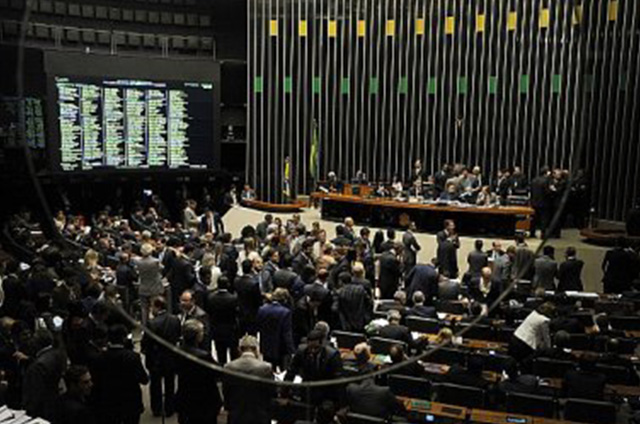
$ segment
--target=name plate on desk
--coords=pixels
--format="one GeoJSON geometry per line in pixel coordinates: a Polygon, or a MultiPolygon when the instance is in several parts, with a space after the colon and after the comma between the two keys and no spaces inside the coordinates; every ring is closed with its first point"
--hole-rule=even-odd
{"type": "Polygon", "coordinates": [[[510,413],[505,413],[494,411],[488,411],[475,409],[471,411],[470,421],[473,423],[502,424],[532,424],[533,420],[532,417],[522,415],[518,415],[510,413]]]}

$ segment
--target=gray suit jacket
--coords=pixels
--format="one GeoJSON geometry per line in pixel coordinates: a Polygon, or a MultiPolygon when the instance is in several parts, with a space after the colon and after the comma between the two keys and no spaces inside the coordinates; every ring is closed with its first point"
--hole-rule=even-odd
{"type": "MultiPolygon", "coordinates": [[[[271,424],[271,401],[275,395],[275,386],[247,381],[231,377],[226,377],[223,383],[223,390],[225,402],[225,407],[229,412],[229,424],[238,424],[253,423],[260,424],[271,424]]],[[[227,369],[270,380],[274,379],[272,369],[270,364],[256,358],[250,353],[243,353],[241,357],[225,365],[227,369]]]]}
{"type": "Polygon", "coordinates": [[[161,280],[161,276],[162,266],[159,260],[150,256],[135,260],[135,264],[137,268],[140,282],[139,293],[141,296],[150,297],[159,295],[164,292],[161,280]]]}
{"type": "Polygon", "coordinates": [[[541,256],[535,260],[534,265],[535,272],[534,276],[533,285],[534,289],[538,287],[543,287],[547,290],[555,290],[556,288],[555,282],[558,272],[558,265],[554,260],[547,256],[541,256]]]}
{"type": "Polygon", "coordinates": [[[468,272],[472,278],[480,276],[482,269],[488,265],[488,255],[482,251],[474,250],[469,253],[467,260],[469,267],[468,272]]]}

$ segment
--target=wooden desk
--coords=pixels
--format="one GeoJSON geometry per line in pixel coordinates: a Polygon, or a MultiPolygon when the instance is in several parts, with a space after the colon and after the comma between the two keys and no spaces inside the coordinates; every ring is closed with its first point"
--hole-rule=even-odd
{"type": "Polygon", "coordinates": [[[396,397],[404,404],[406,412],[415,412],[427,414],[431,414],[435,416],[450,418],[458,420],[461,422],[465,421],[468,412],[467,408],[459,406],[421,400],[402,397],[396,397]]]}
{"type": "MultiPolygon", "coordinates": [[[[615,395],[615,394],[627,397],[636,397],[640,396],[640,386],[614,385],[607,384],[605,387],[605,395],[615,395]]],[[[541,380],[541,384],[542,382],[546,383],[546,386],[558,390],[562,389],[563,380],[559,378],[546,378],[541,380]]]]}
{"type": "Polygon", "coordinates": [[[282,204],[271,203],[257,200],[242,200],[241,203],[243,206],[251,208],[269,212],[282,213],[293,213],[300,212],[302,208],[307,206],[307,202],[301,202],[282,204]]]}
{"type": "Polygon", "coordinates": [[[322,199],[322,218],[330,220],[342,220],[350,215],[358,224],[379,227],[395,227],[406,228],[410,221],[414,221],[420,231],[435,232],[441,230],[444,219],[454,219],[459,233],[464,235],[489,234],[512,237],[517,231],[529,231],[531,219],[535,211],[529,207],[514,206],[502,207],[480,207],[472,206],[466,207],[460,206],[414,203],[378,198],[369,198],[358,196],[316,192],[311,195],[311,199],[322,199]]]}

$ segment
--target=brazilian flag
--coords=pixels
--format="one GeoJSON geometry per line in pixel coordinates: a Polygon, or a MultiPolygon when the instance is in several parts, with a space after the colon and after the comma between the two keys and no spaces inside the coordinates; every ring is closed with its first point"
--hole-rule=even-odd
{"type": "Polygon", "coordinates": [[[312,139],[310,153],[309,164],[310,173],[314,180],[317,180],[318,174],[319,145],[318,128],[318,124],[314,119],[313,123],[312,134],[312,139]]]}

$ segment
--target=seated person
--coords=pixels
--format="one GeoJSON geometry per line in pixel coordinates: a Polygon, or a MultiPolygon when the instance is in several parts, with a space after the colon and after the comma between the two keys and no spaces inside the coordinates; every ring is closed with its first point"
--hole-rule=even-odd
{"type": "Polygon", "coordinates": [[[502,288],[498,287],[499,283],[492,278],[492,270],[488,266],[481,269],[481,276],[477,278],[472,278],[470,285],[470,291],[469,289],[470,298],[483,305],[485,312],[486,313],[491,305],[496,301],[500,294],[502,288]]]}
{"type": "Polygon", "coordinates": [[[420,291],[414,292],[412,297],[413,303],[413,307],[409,309],[406,316],[414,316],[424,318],[437,318],[436,308],[432,306],[424,306],[425,298],[424,294],[420,291]]]}
{"type": "Polygon", "coordinates": [[[520,369],[517,362],[514,360],[508,363],[505,369],[506,378],[503,379],[498,385],[498,389],[502,399],[505,399],[507,393],[513,393],[536,394],[538,390],[538,379],[536,376],[528,374],[521,374],[520,369]]]}
{"type": "Polygon", "coordinates": [[[438,200],[443,201],[457,201],[458,199],[458,192],[457,187],[455,183],[448,183],[446,187],[445,191],[442,192],[438,200]]]}
{"type": "Polygon", "coordinates": [[[629,359],[620,355],[620,340],[616,338],[610,338],[607,342],[606,349],[606,353],[599,358],[597,362],[604,365],[623,367],[627,369],[629,376],[628,385],[636,386],[640,384],[640,379],[632,361],[629,359]]]}
{"type": "Polygon", "coordinates": [[[524,369],[531,369],[533,360],[540,358],[564,361],[570,361],[574,360],[574,357],[568,348],[571,338],[570,334],[563,330],[561,330],[554,333],[552,346],[538,350],[525,362],[524,369]]]}
{"type": "Polygon", "coordinates": [[[483,186],[481,190],[478,194],[476,201],[476,205],[481,206],[493,206],[498,204],[498,200],[496,194],[492,193],[489,186],[483,186]]]}
{"type": "MultiPolygon", "coordinates": [[[[425,372],[424,368],[420,363],[416,361],[417,362],[407,363],[398,369],[390,372],[392,374],[396,374],[414,377],[420,377],[424,376],[425,372]]],[[[406,354],[404,349],[402,345],[398,344],[391,347],[389,354],[391,360],[393,365],[397,365],[406,362],[409,358],[406,354]]]]}
{"type": "Polygon", "coordinates": [[[489,381],[484,379],[483,374],[483,359],[477,356],[469,356],[467,363],[467,367],[465,368],[457,364],[452,366],[446,376],[446,381],[451,383],[483,389],[488,389],[492,385],[489,381]]]}
{"type": "Polygon", "coordinates": [[[563,387],[566,397],[572,398],[587,399],[599,401],[603,400],[606,381],[605,375],[597,372],[595,366],[595,357],[591,354],[584,354],[580,357],[578,369],[569,371],[565,374],[563,387]]]}
{"type": "Polygon", "coordinates": [[[397,399],[388,387],[376,385],[373,378],[367,378],[357,383],[349,384],[346,389],[346,402],[350,412],[378,418],[388,419],[394,416],[404,412],[403,404],[397,399]]]}
{"type": "Polygon", "coordinates": [[[353,350],[354,358],[355,359],[346,361],[344,365],[345,373],[350,376],[361,375],[368,374],[376,370],[375,364],[371,363],[371,352],[370,347],[365,341],[355,346],[353,350]]]}
{"type": "Polygon", "coordinates": [[[392,310],[399,311],[403,318],[407,314],[408,310],[406,306],[406,294],[403,290],[399,290],[394,293],[393,302],[389,302],[381,303],[377,306],[376,311],[381,312],[388,312],[392,310]]]}
{"type": "Polygon", "coordinates": [[[379,336],[384,338],[391,339],[403,342],[410,348],[413,346],[413,341],[412,336],[409,330],[406,326],[400,324],[402,317],[401,313],[396,310],[390,310],[387,314],[388,325],[387,325],[379,329],[379,336]]]}

